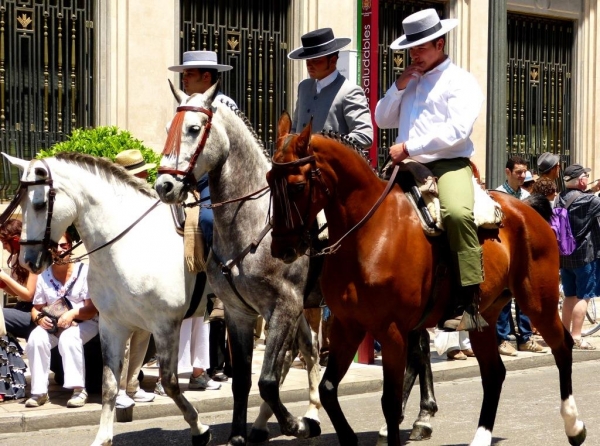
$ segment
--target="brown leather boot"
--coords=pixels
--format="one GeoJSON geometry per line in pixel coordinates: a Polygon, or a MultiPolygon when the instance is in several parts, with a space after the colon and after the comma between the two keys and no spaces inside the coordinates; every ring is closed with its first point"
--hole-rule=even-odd
{"type": "Polygon", "coordinates": [[[462,287],[462,296],[466,305],[459,326],[457,327],[457,331],[471,331],[476,330],[480,331],[489,326],[485,320],[481,315],[479,311],[480,295],[480,289],[479,284],[475,285],[462,287]]]}
{"type": "Polygon", "coordinates": [[[488,325],[479,312],[479,285],[473,285],[471,286],[466,286],[461,288],[460,296],[460,300],[455,314],[460,312],[462,309],[462,316],[457,317],[446,321],[443,325],[444,329],[448,331],[471,331],[476,329],[481,332],[488,325]]]}

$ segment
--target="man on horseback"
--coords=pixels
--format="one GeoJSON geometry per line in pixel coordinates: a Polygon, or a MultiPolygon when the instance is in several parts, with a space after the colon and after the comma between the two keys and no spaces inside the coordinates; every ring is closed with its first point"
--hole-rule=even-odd
{"type": "MultiPolygon", "coordinates": [[[[232,66],[218,63],[216,51],[189,51],[184,53],[182,65],[171,66],[168,70],[183,73],[183,85],[186,95],[203,94],[220,79],[220,72],[232,70],[232,66]]],[[[227,376],[220,370],[214,370],[217,366],[221,368],[224,362],[226,368],[230,368],[228,360],[229,356],[225,351],[225,336],[226,332],[224,319],[211,321],[210,326],[209,344],[211,352],[217,352],[215,356],[220,356],[223,360],[216,360],[211,356],[209,373],[207,377],[202,368],[195,368],[189,381],[196,380],[198,388],[219,390],[220,384],[214,382],[213,378],[220,381],[227,381],[227,376]]],[[[206,208],[200,210],[199,225],[208,251],[212,245],[214,218],[212,209],[206,208]]],[[[204,174],[197,183],[197,190],[200,194],[200,198],[204,204],[211,204],[208,183],[208,174],[204,174]]],[[[236,108],[236,103],[230,98],[219,91],[215,97],[215,101],[220,101],[236,108]]]]}
{"type": "Polygon", "coordinates": [[[461,290],[457,312],[464,311],[458,330],[468,330],[488,326],[478,311],[479,285],[483,280],[482,252],[473,215],[474,197],[473,174],[469,159],[474,153],[474,146],[470,137],[483,101],[483,95],[474,77],[468,72],[453,64],[444,51],[446,41],[445,34],[459,24],[457,19],[440,20],[434,9],[426,9],[410,15],[402,22],[405,34],[391,44],[390,49],[408,49],[412,62],[391,86],[376,106],[375,121],[380,128],[399,128],[396,144],[390,147],[389,154],[394,163],[399,163],[409,157],[429,167],[438,179],[439,194],[443,223],[446,229],[450,247],[459,270],[461,290]]]}
{"type": "MultiPolygon", "coordinates": [[[[373,141],[373,127],[369,107],[363,90],[346,79],[337,69],[339,51],[350,43],[350,38],[335,38],[331,28],[313,30],[301,37],[302,46],[289,53],[288,58],[292,60],[305,60],[310,79],[306,79],[299,84],[297,100],[292,122],[291,133],[300,132],[312,119],[312,132],[317,133],[325,130],[347,135],[359,146],[364,149],[369,148],[373,141]]],[[[327,365],[329,346],[329,331],[332,324],[331,312],[324,306],[322,318],[319,308],[305,310],[305,314],[311,326],[317,331],[318,321],[322,319],[321,365],[327,365]]],[[[325,219],[324,214],[319,214],[320,225],[324,224],[325,219]]]]}
{"type": "Polygon", "coordinates": [[[340,50],[349,44],[351,39],[347,38],[335,38],[333,32],[330,28],[323,28],[307,33],[301,37],[302,47],[296,49],[288,54],[288,58],[294,60],[305,60],[310,79],[306,79],[299,84],[297,100],[292,122],[291,133],[300,132],[312,119],[312,130],[314,134],[323,130],[336,132],[347,135],[353,139],[356,144],[365,149],[371,146],[373,139],[373,129],[370,111],[364,92],[360,87],[351,83],[336,69],[340,50]]]}

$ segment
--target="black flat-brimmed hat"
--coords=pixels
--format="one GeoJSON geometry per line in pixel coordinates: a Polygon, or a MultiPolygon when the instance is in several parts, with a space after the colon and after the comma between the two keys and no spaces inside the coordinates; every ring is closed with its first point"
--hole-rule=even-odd
{"type": "Polygon", "coordinates": [[[331,28],[323,28],[312,31],[301,36],[302,47],[296,49],[288,54],[288,59],[298,60],[311,59],[328,55],[340,50],[351,42],[351,38],[335,38],[331,28]]]}
{"type": "Polygon", "coordinates": [[[413,47],[433,40],[447,33],[458,25],[458,19],[450,19],[440,20],[440,19],[435,9],[429,8],[412,14],[404,19],[402,23],[405,34],[390,44],[390,49],[404,49],[413,47]]]}

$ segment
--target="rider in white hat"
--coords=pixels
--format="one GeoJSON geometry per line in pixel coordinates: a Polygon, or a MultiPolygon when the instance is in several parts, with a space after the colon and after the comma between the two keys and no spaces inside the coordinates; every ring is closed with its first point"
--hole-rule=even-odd
{"type": "MultiPolygon", "coordinates": [[[[182,64],[169,67],[169,70],[176,72],[183,73],[183,84],[184,90],[187,95],[191,95],[195,93],[205,93],[211,86],[215,84],[220,77],[220,73],[231,70],[232,65],[218,64],[217,53],[213,51],[188,51],[183,53],[183,60],[182,64]]],[[[234,101],[219,91],[215,100],[235,105],[234,101]]]]}
{"type": "MultiPolygon", "coordinates": [[[[457,26],[458,21],[454,19],[440,20],[435,9],[425,9],[409,16],[403,22],[404,34],[389,46],[394,50],[408,49],[411,63],[391,86],[376,106],[375,121],[380,128],[399,128],[396,144],[390,147],[389,153],[395,164],[409,157],[428,166],[438,179],[442,216],[454,262],[458,266],[459,282],[462,288],[457,298],[456,315],[465,312],[460,325],[456,323],[452,328],[470,329],[487,325],[478,312],[479,285],[483,280],[482,253],[473,216],[474,195],[473,174],[469,159],[474,153],[474,145],[470,138],[474,123],[478,116],[483,102],[483,95],[476,80],[471,74],[455,65],[444,52],[447,32],[457,26]]],[[[453,321],[444,324],[449,328],[453,321]]]]}

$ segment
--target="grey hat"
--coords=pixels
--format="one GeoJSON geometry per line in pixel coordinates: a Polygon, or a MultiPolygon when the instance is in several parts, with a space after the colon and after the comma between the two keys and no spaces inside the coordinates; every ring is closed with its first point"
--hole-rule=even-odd
{"type": "Polygon", "coordinates": [[[564,179],[565,181],[569,181],[573,179],[578,178],[584,173],[590,172],[592,170],[589,168],[585,168],[582,166],[578,164],[573,164],[569,166],[564,170],[564,179]]]}
{"type": "Polygon", "coordinates": [[[404,49],[413,47],[433,40],[444,35],[458,25],[458,19],[450,19],[440,20],[438,14],[435,9],[429,8],[412,14],[405,18],[402,23],[405,34],[400,37],[390,44],[390,49],[404,49]]]}
{"type": "Polygon", "coordinates": [[[538,169],[540,173],[545,173],[549,171],[553,168],[558,164],[560,160],[560,156],[548,152],[544,152],[538,157],[537,161],[538,169]]]}
{"type": "Polygon", "coordinates": [[[169,70],[177,72],[182,72],[186,69],[191,69],[195,68],[204,69],[214,69],[220,72],[231,70],[233,67],[229,65],[219,64],[217,62],[217,54],[213,51],[189,51],[183,53],[183,60],[182,64],[169,67],[169,70]]]}

